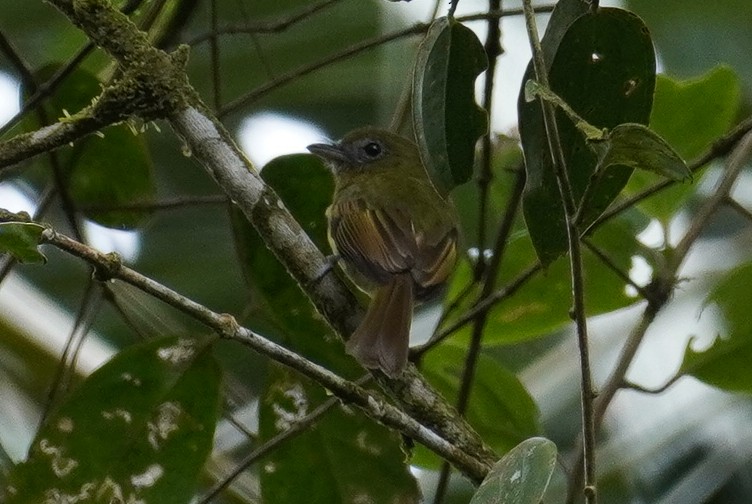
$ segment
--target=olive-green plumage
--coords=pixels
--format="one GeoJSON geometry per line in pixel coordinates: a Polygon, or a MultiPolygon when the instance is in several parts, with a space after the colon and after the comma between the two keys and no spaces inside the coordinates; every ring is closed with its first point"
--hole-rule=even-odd
{"type": "Polygon", "coordinates": [[[441,289],[455,265],[457,253],[457,219],[453,204],[437,192],[420,160],[417,146],[405,138],[374,127],[354,130],[336,144],[313,144],[308,149],[326,161],[335,175],[335,191],[332,203],[327,212],[329,227],[329,240],[335,253],[342,258],[345,270],[357,285],[372,297],[366,316],[348,341],[346,349],[366,367],[380,369],[391,377],[401,373],[407,362],[410,328],[414,300],[423,301],[441,289]]]}

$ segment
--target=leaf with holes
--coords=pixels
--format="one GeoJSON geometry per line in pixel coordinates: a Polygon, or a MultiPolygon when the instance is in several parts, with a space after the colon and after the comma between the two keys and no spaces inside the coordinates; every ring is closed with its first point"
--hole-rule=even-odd
{"type": "Polygon", "coordinates": [[[730,391],[752,393],[752,375],[749,371],[749,366],[752,361],[752,319],[749,315],[749,300],[752,296],[752,263],[747,263],[730,271],[713,290],[705,302],[717,306],[723,317],[725,328],[723,336],[719,336],[709,347],[703,350],[693,350],[693,340],[688,343],[680,370],[681,374],[690,375],[708,384],[730,391]]]}
{"type": "MultiPolygon", "coordinates": [[[[655,58],[651,39],[646,27],[636,15],[620,9],[601,8],[595,13],[589,11],[572,22],[571,15],[564,17],[553,16],[543,43],[549,69],[549,88],[565,101],[574,112],[596,128],[613,128],[622,123],[647,124],[650,115],[655,78],[655,58]],[[565,35],[548,39],[550,29],[565,35]],[[546,46],[557,43],[555,51],[546,46]]],[[[518,102],[521,138],[526,161],[527,181],[523,206],[525,218],[537,255],[546,266],[567,251],[567,229],[563,204],[555,174],[539,101],[528,102],[525,98],[525,84],[535,76],[530,66],[524,78],[518,102]]],[[[586,139],[567,115],[560,110],[556,114],[557,128],[575,203],[579,203],[596,169],[598,158],[586,143],[586,139]]],[[[622,190],[633,170],[628,166],[616,165],[599,177],[582,212],[581,226],[586,226],[596,219],[622,190]]]]}
{"type": "Polygon", "coordinates": [[[488,124],[486,113],[476,104],[474,96],[474,84],[477,77],[489,65],[482,45],[473,31],[454,20],[445,17],[434,21],[419,48],[413,78],[413,125],[421,158],[439,190],[447,194],[451,189],[468,181],[472,175],[476,141],[487,131],[488,124]]]}
{"type": "MultiPolygon", "coordinates": [[[[358,502],[405,503],[418,502],[420,493],[405,459],[399,434],[373,421],[358,411],[337,402],[325,415],[267,455],[259,472],[263,501],[278,504],[295,504],[309,502],[336,504],[348,504],[358,502]]],[[[260,406],[260,438],[267,440],[281,434],[329,398],[330,394],[321,387],[286,367],[276,364],[271,366],[260,406]]]]}

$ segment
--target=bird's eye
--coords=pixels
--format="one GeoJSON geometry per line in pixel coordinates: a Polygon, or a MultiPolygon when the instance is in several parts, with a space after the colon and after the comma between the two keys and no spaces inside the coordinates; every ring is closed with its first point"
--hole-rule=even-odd
{"type": "Polygon", "coordinates": [[[379,143],[375,142],[369,142],[363,146],[363,151],[367,156],[371,158],[375,158],[379,156],[382,152],[382,147],[379,143]]]}

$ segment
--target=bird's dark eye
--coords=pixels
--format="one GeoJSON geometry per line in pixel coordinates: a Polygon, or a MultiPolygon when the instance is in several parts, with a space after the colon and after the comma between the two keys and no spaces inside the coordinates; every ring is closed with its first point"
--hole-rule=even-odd
{"type": "Polygon", "coordinates": [[[367,156],[371,158],[375,158],[379,156],[382,152],[382,147],[379,143],[375,142],[369,142],[363,146],[363,151],[367,156]]]}

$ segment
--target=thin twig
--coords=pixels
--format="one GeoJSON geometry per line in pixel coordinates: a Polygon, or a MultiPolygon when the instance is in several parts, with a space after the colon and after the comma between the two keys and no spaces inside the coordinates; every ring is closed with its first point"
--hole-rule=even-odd
{"type": "MultiPolygon", "coordinates": [[[[13,128],[30,111],[36,108],[43,100],[51,95],[58,87],[63,80],[71,74],[96,47],[94,43],[89,41],[69,60],[45,82],[37,86],[36,90],[32,92],[32,96],[24,102],[19,112],[0,128],[0,138],[13,128]]],[[[143,0],[132,0],[122,7],[122,12],[127,15],[133,12],[139,7],[143,0]]]]}
{"type": "MultiPolygon", "coordinates": [[[[582,418],[585,484],[583,490],[586,504],[593,504],[597,503],[596,486],[595,453],[595,430],[593,409],[594,393],[591,373],[584,296],[584,276],[580,244],[580,235],[575,217],[576,208],[552,105],[544,100],[540,100],[550,155],[552,159],[557,182],[565,213],[570,263],[573,302],[572,315],[575,322],[580,355],[582,418]]],[[[534,11],[530,0],[524,0],[525,19],[533,56],[533,65],[536,78],[545,88],[549,88],[547,70],[537,30],[534,11]]]]}
{"type": "MultiPolygon", "coordinates": [[[[488,130],[481,140],[480,166],[476,182],[478,189],[478,241],[477,245],[479,252],[474,271],[474,281],[480,281],[486,271],[485,251],[487,246],[486,237],[487,212],[489,206],[490,188],[493,178],[491,166],[492,162],[492,127],[491,122],[493,103],[494,81],[497,59],[503,52],[500,41],[501,33],[500,26],[501,18],[489,20],[486,39],[484,47],[488,63],[484,76],[483,106],[489,121],[488,130]]],[[[458,412],[463,416],[466,412],[469,402],[477,364],[480,353],[487,312],[483,312],[475,321],[467,354],[464,363],[456,405],[458,412]]],[[[435,494],[435,504],[441,504],[445,497],[451,472],[451,466],[445,462],[442,466],[435,494]]],[[[480,298],[490,295],[496,278],[489,275],[486,279],[480,298]]],[[[500,10],[501,0],[489,0],[489,11],[500,10]]],[[[517,203],[510,202],[507,208],[513,208],[511,222],[516,214],[517,203]]],[[[451,5],[449,16],[453,16],[458,0],[454,0],[451,5]]],[[[508,229],[503,238],[504,244],[508,235],[508,229]]],[[[497,264],[501,259],[496,257],[497,264]]]]}
{"type": "Polygon", "coordinates": [[[224,105],[217,113],[218,117],[222,118],[254,102],[269,92],[322,68],[359,54],[364,51],[395,40],[424,33],[429,27],[421,22],[411,27],[402,30],[363,41],[323,59],[282,74],[240,97],[224,105]]]}
{"type": "Polygon", "coordinates": [[[635,282],[629,277],[628,273],[621,270],[609,256],[588,238],[583,238],[582,240],[585,246],[605,265],[612,271],[626,284],[634,288],[643,299],[649,299],[650,294],[646,289],[635,282]]]}
{"type": "Polygon", "coordinates": [[[214,110],[218,110],[221,105],[221,89],[220,66],[220,58],[219,41],[217,33],[218,23],[218,0],[210,0],[210,8],[211,36],[209,40],[210,46],[210,63],[211,67],[213,100],[214,110]]]}
{"type": "Polygon", "coordinates": [[[292,423],[288,429],[279,433],[253,450],[241,461],[237,465],[233,470],[212,488],[201,499],[197,504],[208,504],[232,483],[236,478],[250,467],[279,446],[303,433],[312,426],[322,417],[341,402],[338,398],[333,397],[326,400],[316,408],[304,417],[292,423]]]}
{"type": "Polygon", "coordinates": [[[320,2],[310,4],[293,13],[286,17],[270,21],[265,21],[220,27],[213,27],[211,32],[202,34],[187,41],[188,45],[194,46],[221,35],[240,34],[263,34],[278,33],[286,30],[299,22],[310,18],[314,14],[342,0],[325,0],[320,2]]]}

